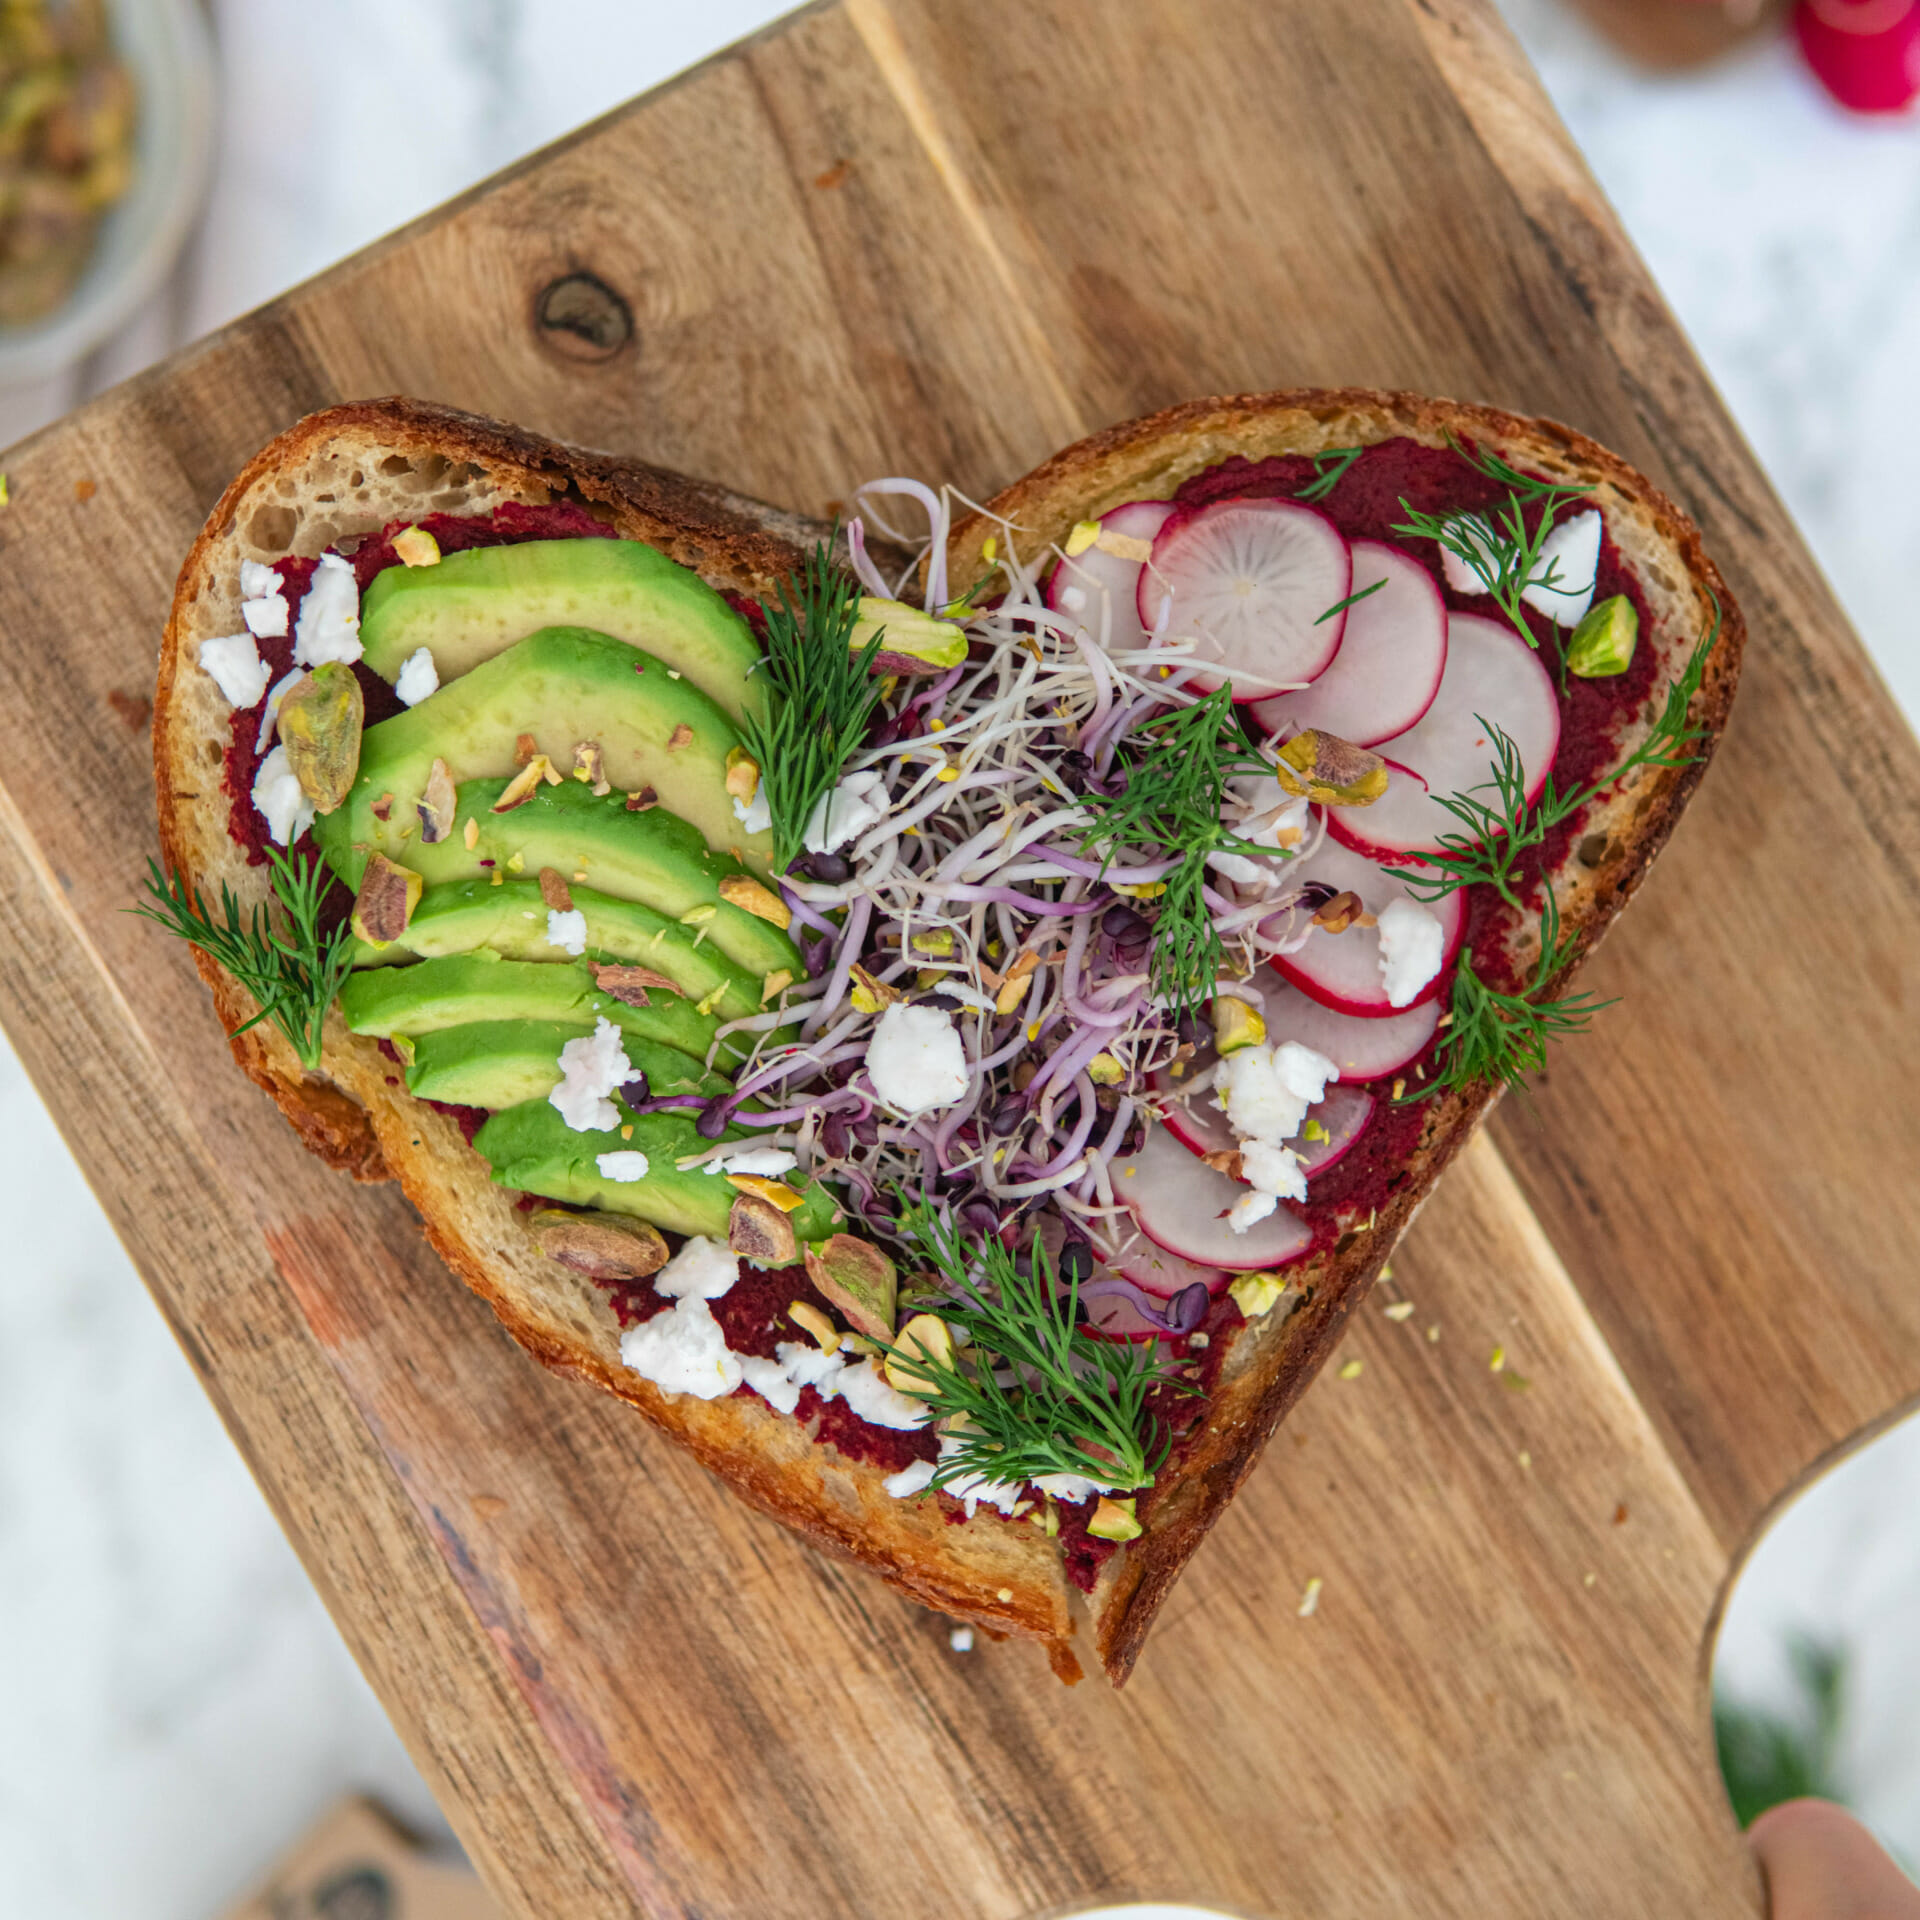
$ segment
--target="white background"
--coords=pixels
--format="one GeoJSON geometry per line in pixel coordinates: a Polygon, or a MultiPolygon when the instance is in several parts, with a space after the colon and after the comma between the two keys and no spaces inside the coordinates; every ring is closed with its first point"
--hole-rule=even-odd
{"type": "MultiPolygon", "coordinates": [[[[235,1896],[341,1790],[366,1787],[429,1828],[435,1811],[19,1069],[0,1041],[0,1206],[14,1248],[0,1275],[0,1745],[0,1876],[8,1911],[65,1920],[196,1920],[235,1896]]],[[[1920,126],[1868,127],[1837,115],[1776,46],[1703,77],[1656,81],[1624,69],[1550,0],[1505,0],[1563,112],[1911,717],[1920,711],[1920,498],[1912,458],[1920,403],[1920,126]]],[[[0,443],[9,442],[153,357],[226,320],[771,17],[753,0],[433,0],[214,0],[223,53],[221,148],[209,216],[166,301],[71,377],[0,395],[0,443]]],[[[1734,1600],[1722,1675],[1750,1697],[1780,1695],[1784,1631],[1799,1622],[1853,1647],[1856,1685],[1843,1762],[1858,1804],[1912,1859],[1920,1852],[1920,1423],[1911,1422],[1826,1481],[1769,1539],[1734,1600]]]]}

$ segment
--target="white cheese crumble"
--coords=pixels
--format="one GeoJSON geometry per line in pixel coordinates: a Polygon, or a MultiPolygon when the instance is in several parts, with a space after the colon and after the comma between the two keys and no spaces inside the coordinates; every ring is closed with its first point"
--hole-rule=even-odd
{"type": "Polygon", "coordinates": [[[946,1010],[897,1002],[885,1009],[868,1044],[866,1067],[877,1097],[889,1108],[909,1118],[933,1109],[950,1105],[965,1094],[970,1083],[961,1038],[946,1010]]]}
{"type": "Polygon", "coordinates": [[[870,1357],[846,1366],[831,1382],[819,1388],[826,1397],[842,1397],[857,1416],[871,1424],[895,1430],[913,1430],[927,1424],[932,1415],[926,1401],[900,1393],[888,1383],[877,1361],[870,1357]]]}
{"type": "Polygon", "coordinates": [[[1377,929],[1380,952],[1380,972],[1390,1005],[1396,1009],[1408,1007],[1439,972],[1444,958],[1445,936],[1443,925],[1435,914],[1408,898],[1398,898],[1388,904],[1378,917],[1377,929]]]}
{"type": "Polygon", "coordinates": [[[770,806],[765,783],[763,780],[757,787],[752,801],[744,804],[737,795],[732,798],[732,809],[735,817],[749,834],[769,831],[771,826],[770,806]]]}
{"type": "MultiPolygon", "coordinates": [[[[973,1650],[975,1643],[975,1635],[971,1626],[955,1626],[949,1633],[949,1648],[956,1653],[967,1653],[973,1650]]],[[[1078,590],[1068,588],[1069,592],[1078,590]]]]}
{"type": "Polygon", "coordinates": [[[394,682],[394,691],[404,706],[413,707],[438,690],[439,682],[437,671],[430,649],[422,645],[406,658],[394,682]]]}
{"type": "Polygon", "coordinates": [[[801,1388],[777,1361],[755,1356],[743,1356],[741,1362],[746,1385],[761,1396],[778,1412],[791,1415],[797,1410],[801,1388]]]}
{"type": "Polygon", "coordinates": [[[1077,1504],[1091,1497],[1112,1491],[1109,1487],[1085,1477],[1069,1473],[1057,1473],[1034,1478],[1030,1483],[1035,1489],[1064,1503],[1077,1504]]]}
{"type": "Polygon", "coordinates": [[[776,1344],[776,1354],[788,1376],[796,1385],[817,1387],[834,1379],[847,1363],[838,1352],[828,1351],[806,1342],[782,1342],[776,1344]]]}
{"type": "Polygon", "coordinates": [[[623,1332],[620,1353],[624,1364],[668,1393],[688,1393],[704,1400],[716,1399],[737,1390],[745,1378],[744,1361],[725,1344],[724,1333],[703,1297],[696,1293],[679,1300],[673,1308],[623,1332]]]}
{"type": "Polygon", "coordinates": [[[249,632],[256,637],[284,637],[288,631],[289,611],[280,576],[275,568],[260,563],[242,560],[240,571],[243,620],[249,632]]]}
{"type": "Polygon", "coordinates": [[[1532,585],[1522,595],[1523,603],[1547,616],[1564,629],[1576,626],[1592,604],[1604,524],[1598,510],[1590,509],[1555,525],[1542,544],[1534,572],[1541,575],[1557,567],[1554,585],[1532,585]]]}
{"type": "Polygon", "coordinates": [[[871,770],[850,774],[816,803],[805,828],[804,843],[808,852],[831,853],[858,837],[886,816],[890,805],[883,773],[871,770]]]}
{"type": "Polygon", "coordinates": [[[207,639],[199,644],[199,664],[213,679],[234,709],[250,709],[258,703],[266,692],[271,670],[261,658],[251,633],[207,639]]]}
{"type": "Polygon", "coordinates": [[[692,1236],[653,1278],[654,1290],[665,1297],[683,1298],[695,1295],[709,1300],[725,1296],[739,1280],[739,1258],[723,1243],[704,1236],[692,1236]]]}
{"type": "Polygon", "coordinates": [[[547,916],[547,944],[560,948],[576,958],[585,952],[587,932],[584,913],[580,908],[566,911],[550,909],[547,916]]]}
{"type": "Polygon", "coordinates": [[[1243,1234],[1275,1212],[1279,1203],[1275,1195],[1250,1189],[1238,1198],[1228,1210],[1226,1216],[1229,1227],[1232,1231],[1243,1234]]]}
{"type": "Polygon", "coordinates": [[[647,1177],[650,1165],[648,1155],[638,1150],[626,1149],[607,1152],[596,1156],[596,1166],[601,1177],[620,1184],[636,1182],[647,1177]]]}
{"type": "Polygon", "coordinates": [[[1468,594],[1488,594],[1499,578],[1499,565],[1493,532],[1484,517],[1476,514],[1458,514],[1447,518],[1446,527],[1480,558],[1481,566],[1476,566],[1445,544],[1441,545],[1440,554],[1446,583],[1456,591],[1468,594]]]}
{"type": "MultiPolygon", "coordinates": [[[[1022,1495],[1024,1483],[993,1480],[982,1474],[974,1473],[946,1481],[943,1491],[962,1501],[969,1519],[973,1518],[977,1507],[982,1504],[993,1506],[1003,1513],[1009,1513],[1022,1495]]],[[[963,1442],[948,1436],[940,1442],[940,1459],[944,1461],[963,1449],[963,1442]]]]}
{"type": "Polygon", "coordinates": [[[1278,1144],[1296,1135],[1310,1107],[1324,1096],[1326,1082],[1339,1077],[1334,1062],[1296,1042],[1288,1041],[1275,1046],[1262,1044],[1237,1050],[1222,1061],[1215,1076],[1215,1107],[1224,1113],[1237,1136],[1278,1144]]]}
{"type": "Polygon", "coordinates": [[[1306,1179],[1300,1158],[1287,1147],[1256,1139],[1248,1139],[1242,1145],[1242,1176],[1257,1194],[1302,1201],[1307,1197],[1306,1179]]]}
{"type": "Polygon", "coordinates": [[[624,1037],[620,1028],[603,1016],[597,1020],[594,1034],[569,1040],[560,1051],[559,1062],[562,1078],[547,1097],[569,1128],[575,1131],[609,1131],[620,1124],[619,1111],[607,1096],[636,1074],[624,1050],[624,1037]]]}
{"type": "Polygon", "coordinates": [[[273,839],[279,846],[289,846],[303,834],[312,823],[315,811],[293,771],[284,745],[276,745],[260,763],[251,791],[253,803],[267,823],[273,839]]]}
{"type": "Polygon", "coordinates": [[[795,1169],[799,1164],[797,1155],[788,1149],[777,1147],[761,1147],[746,1149],[705,1162],[706,1174],[736,1173],[778,1178],[795,1169]]]}
{"type": "Polygon", "coordinates": [[[246,599],[255,599],[280,594],[282,590],[282,581],[277,569],[272,565],[243,559],[240,564],[239,580],[241,595],[246,599]]]}
{"type": "Polygon", "coordinates": [[[895,1499],[908,1498],[925,1491],[929,1486],[938,1468],[938,1462],[934,1460],[915,1460],[903,1469],[885,1478],[882,1483],[886,1492],[895,1499]]]}
{"type": "Polygon", "coordinates": [[[1076,585],[1067,585],[1061,589],[1059,597],[1062,609],[1071,612],[1082,612],[1087,605],[1088,596],[1084,588],[1076,585]]]}
{"type": "Polygon", "coordinates": [[[323,554],[302,600],[296,625],[294,657],[297,664],[313,666],[335,661],[350,665],[360,659],[364,650],[359,635],[359,594],[352,566],[338,554],[323,554]]]}
{"type": "Polygon", "coordinates": [[[255,753],[264,755],[275,733],[279,714],[285,698],[294,686],[307,677],[307,669],[295,667],[274,683],[267,695],[260,727],[256,735],[255,753]]]}

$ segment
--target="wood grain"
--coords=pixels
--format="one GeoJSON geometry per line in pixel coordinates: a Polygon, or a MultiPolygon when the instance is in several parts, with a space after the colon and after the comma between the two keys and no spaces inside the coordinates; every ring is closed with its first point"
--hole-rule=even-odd
{"type": "Polygon", "coordinates": [[[1703,1641],[1731,1554],[1797,1475],[1920,1392],[1920,1305],[1906,1281],[1920,1213],[1913,1040],[1920,866],[1916,755],[1806,555],[1484,0],[843,0],[804,12],[327,275],[8,455],[14,502],[0,527],[0,1015],[341,1626],[492,1885],[523,1914],[1011,1916],[1124,1895],[1211,1898],[1254,1914],[1750,1914],[1757,1892],[1711,1767],[1703,1641]],[[751,1517],[620,1408],[537,1372],[427,1253],[398,1199],[328,1177],[230,1067],[192,970],[124,915],[152,829],[139,711],[175,567],[212,500],[249,452],[306,409],[392,389],[493,412],[818,512],[879,471],[946,477],[981,496],[1089,427],[1204,391],[1348,381],[1410,386],[1560,415],[1644,465],[1701,520],[1754,628],[1744,689],[1721,761],[1592,982],[1627,999],[1452,1171],[1395,1264],[1408,1322],[1365,1309],[1348,1345],[1362,1372],[1316,1388],[1185,1578],[1125,1695],[1057,1690],[1029,1651],[949,1652],[943,1626],[751,1517]],[[532,319],[550,281],[585,269],[629,304],[633,342],[597,362],[557,352],[532,319]]]}

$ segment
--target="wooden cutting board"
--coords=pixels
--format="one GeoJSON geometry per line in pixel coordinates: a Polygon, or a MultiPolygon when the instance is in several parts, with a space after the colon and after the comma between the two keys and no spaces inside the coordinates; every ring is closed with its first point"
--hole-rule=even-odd
{"type": "Polygon", "coordinates": [[[522,1914],[1011,1919],[1099,1898],[1186,1897],[1258,1915],[1743,1915],[1758,1899],[1709,1751],[1705,1645],[1727,1574],[1781,1493],[1919,1391],[1920,759],[1833,601],[1485,0],[841,0],[796,16],[98,402],[9,456],[13,503],[0,517],[0,1014],[351,1644],[493,1887],[522,1914]],[[399,1196],[327,1175],[231,1066],[187,958],[123,914],[153,839],[145,696],[175,566],[241,459],[305,410],[397,390],[496,413],[820,512],[866,475],[913,472],[984,493],[1086,430],[1199,392],[1344,382],[1407,386],[1562,416],[1644,465],[1700,519],[1754,629],[1745,682],[1719,764],[1588,984],[1624,998],[1451,1172],[1394,1265],[1404,1322],[1368,1303],[1340,1359],[1289,1424],[1174,1596],[1128,1691],[1058,1688],[1031,1649],[949,1650],[945,1626],[750,1516],[616,1404],[540,1373],[431,1258],[399,1196]]]}

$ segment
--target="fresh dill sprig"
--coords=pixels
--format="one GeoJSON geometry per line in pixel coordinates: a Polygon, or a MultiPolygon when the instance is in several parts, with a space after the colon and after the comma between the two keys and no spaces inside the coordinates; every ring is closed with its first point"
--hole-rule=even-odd
{"type": "Polygon", "coordinates": [[[1314,625],[1322,624],[1382,589],[1389,583],[1384,575],[1380,579],[1352,593],[1329,608],[1315,620],[1314,625]]]}
{"type": "Polygon", "coordinates": [[[1293,497],[1309,503],[1318,503],[1328,496],[1363,452],[1360,446],[1327,449],[1312,457],[1316,478],[1293,497]]]}
{"type": "Polygon", "coordinates": [[[1402,1100],[1424,1100],[1449,1088],[1491,1079],[1512,1087],[1545,1068],[1547,1044],[1584,1030],[1595,1014],[1614,1003],[1586,993],[1555,999],[1539,997],[1570,957],[1578,935],[1561,938],[1559,909],[1549,886],[1541,924],[1541,949],[1534,975],[1518,995],[1501,992],[1479,979],[1470,952],[1461,959],[1453,984],[1449,1023],[1443,1032],[1437,1056],[1440,1077],[1402,1100]]]}
{"type": "Polygon", "coordinates": [[[1247,842],[1230,833],[1220,820],[1228,782],[1237,776],[1271,774],[1271,764],[1251,748],[1239,727],[1227,685],[1202,700],[1139,726],[1119,745],[1112,772],[1122,783],[1117,794],[1085,793],[1080,804],[1094,819],[1083,835],[1083,850],[1101,849],[1105,868],[1122,847],[1168,855],[1177,862],[1153,903],[1152,986],[1175,1014],[1199,1012],[1212,997],[1223,959],[1222,945],[1205,894],[1208,855],[1223,852],[1276,858],[1277,848],[1247,842]]]}
{"type": "Polygon", "coordinates": [[[1693,651],[1682,673],[1669,684],[1663,707],[1640,746],[1617,767],[1590,785],[1560,793],[1550,772],[1534,805],[1527,804],[1525,773],[1517,745],[1503,729],[1476,715],[1494,741],[1490,780],[1465,793],[1435,798],[1467,831],[1438,835],[1438,851],[1422,856],[1422,867],[1390,870],[1418,900],[1431,904],[1458,888],[1477,883],[1492,886],[1509,906],[1521,906],[1512,878],[1521,854],[1543,843],[1548,833],[1640,767],[1675,768],[1690,764],[1695,756],[1688,750],[1707,730],[1689,723],[1689,708],[1703,681],[1707,661],[1722,629],[1722,610],[1712,593],[1714,625],[1693,651]],[[1491,791],[1492,800],[1475,797],[1491,791]]]}
{"type": "Polygon", "coordinates": [[[1148,1396],[1162,1384],[1197,1391],[1174,1375],[1155,1344],[1100,1340],[1077,1322],[1078,1284],[1071,1276],[1061,1291],[1046,1245],[1036,1238],[1024,1271],[996,1234],[968,1243],[930,1205],[902,1194],[899,1232],[918,1245],[955,1291],[935,1311],[964,1340],[949,1360],[908,1347],[895,1350],[890,1366],[917,1379],[904,1390],[925,1401],[959,1446],[940,1462],[933,1487],[976,1474],[1010,1485],[1053,1474],[1074,1474],[1126,1492],[1150,1485],[1167,1452],[1170,1437],[1148,1420],[1148,1396]]]}
{"type": "Polygon", "coordinates": [[[817,804],[836,787],[848,757],[862,745],[882,687],[870,669],[885,636],[882,629],[857,653],[850,644],[859,613],[859,585],[833,565],[829,540],[816,545],[797,581],[782,581],[777,602],[766,611],[765,657],[758,670],[766,686],[765,716],[749,716],[742,726],[743,743],[759,767],[760,790],[767,800],[775,849],[774,871],[784,873],[803,852],[806,827],[817,804]]]}
{"type": "Polygon", "coordinates": [[[221,887],[221,918],[215,919],[191,884],[177,874],[168,879],[156,860],[149,859],[144,886],[151,902],[128,909],[199,948],[236,979],[259,1002],[260,1011],[235,1031],[236,1036],[266,1019],[284,1035],[309,1070],[320,1065],[324,1017],[351,969],[354,934],[348,921],[324,935],[319,928],[320,911],[335,879],[319,858],[304,863],[274,848],[267,848],[273,889],[286,923],[284,932],[275,928],[267,905],[258,904],[247,919],[230,886],[221,887]]]}
{"type": "Polygon", "coordinates": [[[1437,516],[1414,508],[1402,497],[1400,504],[1406,519],[1390,530],[1411,538],[1431,538],[1462,562],[1500,606],[1517,633],[1536,651],[1540,643],[1527,618],[1523,595],[1534,588],[1561,586],[1557,559],[1540,567],[1541,553],[1561,507],[1591,491],[1589,486],[1551,483],[1524,474],[1496,454],[1466,447],[1449,433],[1448,442],[1454,452],[1478,472],[1509,490],[1505,506],[1485,514],[1437,516]],[[1536,521],[1529,529],[1527,509],[1537,509],[1536,521]]]}

